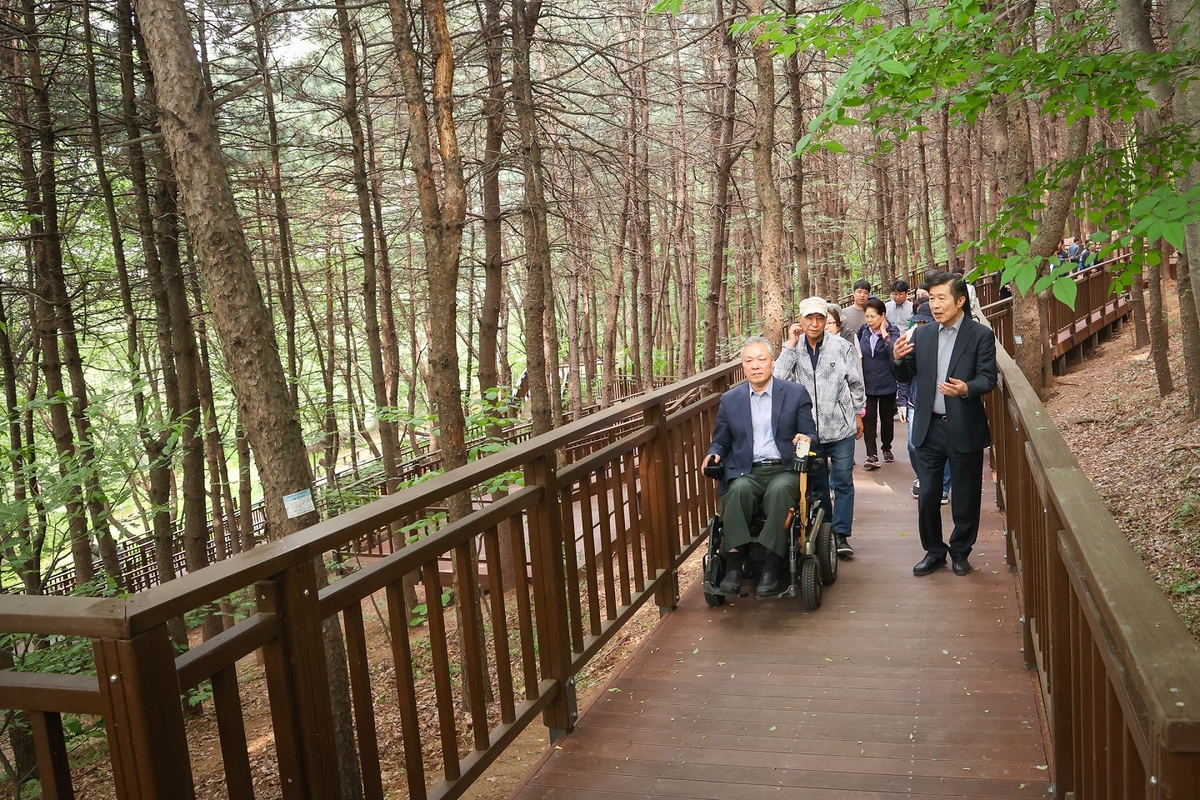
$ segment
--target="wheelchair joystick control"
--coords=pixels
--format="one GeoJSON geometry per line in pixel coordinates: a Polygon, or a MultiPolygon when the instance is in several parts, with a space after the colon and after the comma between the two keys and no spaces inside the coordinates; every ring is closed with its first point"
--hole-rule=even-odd
{"type": "Polygon", "coordinates": [[[710,462],[702,469],[705,476],[713,480],[720,480],[723,478],[725,470],[725,466],[723,462],[710,462]]]}
{"type": "Polygon", "coordinates": [[[810,443],[806,441],[802,441],[796,445],[795,454],[795,460],[793,466],[793,471],[797,473],[807,473],[809,469],[810,459],[810,443]]]}

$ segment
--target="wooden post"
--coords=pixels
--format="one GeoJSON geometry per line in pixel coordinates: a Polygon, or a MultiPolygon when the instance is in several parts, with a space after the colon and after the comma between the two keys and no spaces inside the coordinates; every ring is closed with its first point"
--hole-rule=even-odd
{"type": "Polygon", "coordinates": [[[1064,797],[1075,790],[1074,740],[1072,718],[1070,583],[1063,557],[1061,521],[1055,508],[1051,506],[1047,511],[1047,546],[1048,550],[1047,601],[1050,619],[1041,628],[1046,671],[1044,688],[1049,697],[1044,697],[1049,724],[1054,772],[1052,776],[1058,797],[1064,797]]]}
{"type": "Polygon", "coordinates": [[[60,714],[56,712],[28,712],[38,765],[38,775],[41,786],[42,796],[45,800],[73,800],[75,796],[71,780],[70,769],[60,714]]]}
{"type": "Polygon", "coordinates": [[[191,800],[195,795],[172,645],[165,624],[128,639],[94,639],[93,643],[117,796],[122,800],[154,800],[160,798],[191,800]]]}
{"type": "Polygon", "coordinates": [[[567,617],[566,584],[564,562],[564,539],[554,452],[539,456],[524,468],[526,486],[542,486],[543,494],[537,506],[528,514],[530,546],[540,666],[543,678],[557,680],[560,691],[543,712],[543,722],[550,731],[551,743],[571,732],[578,715],[571,657],[569,621],[567,617]]]}
{"type": "Polygon", "coordinates": [[[658,404],[643,412],[643,424],[656,427],[655,437],[645,445],[640,465],[641,493],[644,511],[644,530],[648,531],[647,544],[654,543],[648,555],[652,576],[660,569],[665,570],[668,576],[655,595],[660,615],[676,609],[678,602],[678,579],[674,565],[678,550],[677,520],[673,487],[675,466],[672,457],[664,405],[658,404]]]}
{"type": "Polygon", "coordinates": [[[332,708],[321,619],[318,610],[318,588],[313,563],[308,561],[269,580],[256,583],[256,595],[259,612],[277,614],[284,629],[280,637],[263,647],[268,691],[280,770],[281,791],[285,800],[313,800],[338,796],[340,789],[338,753],[335,744],[332,708]]]}

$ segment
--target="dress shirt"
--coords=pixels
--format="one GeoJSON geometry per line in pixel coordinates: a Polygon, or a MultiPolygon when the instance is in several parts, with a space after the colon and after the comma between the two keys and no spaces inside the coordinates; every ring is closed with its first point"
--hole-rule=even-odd
{"type": "MultiPolygon", "coordinates": [[[[939,325],[938,334],[937,365],[937,383],[941,384],[947,381],[949,367],[953,349],[965,314],[960,314],[954,324],[948,327],[944,325],[939,325]]],[[[933,414],[946,415],[945,395],[935,389],[933,408],[933,414]]]]}
{"type": "Polygon", "coordinates": [[[774,382],[773,378],[761,393],[750,390],[750,406],[753,437],[753,459],[755,463],[768,459],[781,460],[781,455],[776,444],[772,424],[772,392],[774,382]]]}

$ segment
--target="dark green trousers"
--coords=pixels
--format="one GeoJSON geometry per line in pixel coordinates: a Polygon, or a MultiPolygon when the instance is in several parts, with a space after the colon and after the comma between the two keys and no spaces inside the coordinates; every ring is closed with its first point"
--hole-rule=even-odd
{"type": "Polygon", "coordinates": [[[742,548],[751,541],[749,526],[758,508],[763,508],[767,520],[756,541],[782,557],[787,558],[789,544],[787,532],[784,527],[788,512],[799,500],[799,475],[788,471],[779,465],[771,466],[755,466],[750,473],[733,481],[723,497],[723,538],[722,549],[726,552],[735,548],[742,548]]]}

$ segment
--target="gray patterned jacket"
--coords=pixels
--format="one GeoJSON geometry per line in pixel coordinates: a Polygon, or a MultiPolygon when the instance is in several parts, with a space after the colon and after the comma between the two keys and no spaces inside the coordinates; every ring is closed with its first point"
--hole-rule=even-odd
{"type": "Polygon", "coordinates": [[[814,418],[819,438],[823,444],[855,436],[857,432],[856,418],[865,406],[865,386],[856,346],[838,336],[825,335],[820,346],[815,374],[803,337],[795,348],[784,344],[773,370],[774,377],[799,383],[805,386],[812,398],[814,418]]]}

